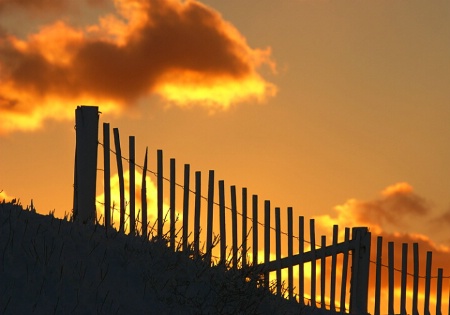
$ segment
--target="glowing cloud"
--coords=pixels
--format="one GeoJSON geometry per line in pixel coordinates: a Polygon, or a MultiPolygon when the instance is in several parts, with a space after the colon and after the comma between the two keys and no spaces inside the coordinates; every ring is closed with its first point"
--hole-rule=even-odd
{"type": "MultiPolygon", "coordinates": [[[[73,116],[74,107],[79,104],[95,104],[101,106],[102,112],[116,112],[150,94],[157,94],[170,103],[182,106],[193,104],[204,106],[211,109],[225,109],[236,103],[251,100],[262,101],[276,94],[276,87],[263,79],[257,70],[265,64],[275,72],[275,63],[270,59],[271,49],[251,49],[242,35],[216,11],[196,1],[162,0],[114,0],[115,11],[100,15],[96,23],[78,27],[72,26],[64,19],[40,26],[39,31],[30,34],[24,39],[6,32],[0,34],[0,134],[16,130],[33,130],[40,127],[45,119],[67,119],[73,116]]],[[[26,1],[20,6],[25,8],[36,7],[26,1]]],[[[62,6],[64,1],[57,1],[55,5],[62,6]]],[[[43,5],[50,1],[40,1],[43,5]]]]}
{"type": "Polygon", "coordinates": [[[338,205],[334,209],[337,213],[337,218],[328,215],[320,217],[319,221],[331,223],[338,223],[348,226],[353,226],[358,225],[370,227],[373,232],[380,233],[385,229],[395,231],[404,228],[412,218],[424,217],[430,213],[430,204],[423,198],[414,192],[412,186],[407,183],[402,182],[389,186],[382,191],[379,198],[368,201],[362,201],[354,199],[350,199],[342,205],[338,205]]]}
{"type": "MultiPolygon", "coordinates": [[[[372,234],[372,240],[371,261],[376,261],[377,236],[381,236],[383,240],[382,264],[387,265],[387,252],[388,242],[394,242],[394,265],[397,270],[401,270],[402,262],[401,252],[402,244],[408,244],[408,273],[413,274],[412,253],[412,243],[419,243],[419,273],[421,277],[419,285],[420,290],[424,290],[424,280],[426,261],[426,251],[433,251],[433,267],[432,276],[436,276],[436,268],[448,266],[450,251],[448,244],[439,243],[435,241],[437,232],[426,235],[417,231],[424,228],[427,224],[436,221],[432,216],[430,203],[416,193],[410,184],[402,182],[390,186],[384,189],[376,199],[365,201],[350,199],[343,204],[335,207],[336,216],[325,215],[316,218],[319,225],[328,229],[333,223],[343,227],[367,226],[372,234]]],[[[374,299],[375,272],[371,271],[369,280],[372,285],[370,285],[369,297],[372,311],[374,299]]],[[[387,268],[382,268],[382,296],[388,296],[387,268]]],[[[408,311],[410,308],[412,289],[412,277],[408,277],[407,281],[408,303],[408,311]]],[[[400,291],[400,282],[395,282],[397,295],[400,291]]],[[[419,305],[423,304],[423,294],[419,299],[419,305]]],[[[386,305],[381,305],[381,312],[385,312],[386,305]]],[[[444,272],[447,277],[449,271],[445,268],[444,272]]],[[[433,292],[431,299],[435,298],[433,292]]],[[[394,276],[398,277],[398,273],[394,276]]]]}

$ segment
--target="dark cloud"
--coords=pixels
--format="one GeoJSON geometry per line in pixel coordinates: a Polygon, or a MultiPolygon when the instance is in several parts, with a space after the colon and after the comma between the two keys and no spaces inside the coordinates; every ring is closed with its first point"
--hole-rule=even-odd
{"type": "Polygon", "coordinates": [[[358,211],[360,216],[372,222],[377,222],[381,224],[386,223],[398,226],[401,226],[405,216],[410,216],[421,217],[429,213],[430,205],[425,199],[415,193],[409,185],[404,183],[401,183],[388,188],[382,192],[382,197],[376,200],[358,203],[358,211]]]}
{"type": "Polygon", "coordinates": [[[440,228],[447,226],[450,224],[450,209],[448,210],[436,218],[431,221],[432,222],[434,226],[436,226],[440,228]]]}
{"type": "MultiPolygon", "coordinates": [[[[116,2],[116,13],[102,16],[97,24],[89,25],[84,28],[75,28],[61,21],[41,27],[39,32],[22,39],[11,36],[4,38],[0,43],[0,68],[3,74],[0,78],[4,86],[0,91],[3,107],[28,108],[31,112],[51,98],[101,100],[117,104],[130,104],[149,93],[156,93],[168,99],[180,102],[201,101],[226,107],[243,99],[250,98],[262,99],[275,93],[275,87],[260,77],[256,70],[261,64],[274,65],[270,58],[270,50],[251,49],[242,35],[230,24],[222,19],[219,13],[195,1],[182,2],[157,0],[139,1],[124,0],[116,2]],[[31,109],[25,103],[24,95],[37,98],[31,109]],[[202,89],[202,93],[195,93],[197,89],[202,89]]],[[[22,6],[63,6],[63,1],[42,0],[33,4],[29,1],[20,2],[22,6]]],[[[100,0],[90,2],[101,4],[100,0]]]]}
{"type": "MultiPolygon", "coordinates": [[[[359,224],[365,226],[369,226],[373,229],[377,230],[388,227],[397,231],[406,228],[411,221],[426,220],[426,216],[430,214],[432,206],[430,202],[414,192],[413,188],[407,183],[398,183],[384,189],[381,193],[379,197],[368,201],[364,201],[353,199],[348,200],[344,204],[335,207],[338,216],[336,220],[345,222],[350,225],[359,224]]],[[[328,219],[332,221],[336,219],[328,216],[328,219]]]]}
{"type": "Polygon", "coordinates": [[[146,25],[131,36],[126,46],[120,47],[114,44],[101,41],[88,42],[82,45],[73,61],[73,72],[82,90],[108,95],[131,102],[153,87],[159,79],[167,70],[180,69],[198,72],[212,76],[224,76],[239,77],[250,73],[250,67],[234,50],[237,43],[223,33],[217,14],[203,6],[193,3],[180,12],[169,6],[167,1],[154,1],[154,5],[150,6],[147,13],[151,22],[146,25]]]}
{"type": "Polygon", "coordinates": [[[65,8],[67,4],[67,0],[0,0],[0,12],[8,10],[12,10],[17,9],[37,11],[43,10],[56,9],[61,9],[65,8]]]}

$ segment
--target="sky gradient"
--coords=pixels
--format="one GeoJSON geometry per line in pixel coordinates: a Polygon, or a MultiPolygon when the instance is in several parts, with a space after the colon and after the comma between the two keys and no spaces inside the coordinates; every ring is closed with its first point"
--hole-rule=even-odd
{"type": "Polygon", "coordinates": [[[187,163],[205,175],[211,169],[228,184],[249,188],[249,193],[271,200],[274,206],[294,206],[294,214],[316,219],[329,232],[333,223],[343,226],[368,226],[376,233],[398,241],[419,239],[428,247],[442,253],[433,265],[446,268],[450,241],[446,228],[450,222],[450,148],[448,144],[450,113],[450,2],[440,0],[426,1],[354,1],[297,0],[293,1],[172,1],[90,0],[83,1],[57,0],[25,1],[7,0],[0,2],[0,190],[3,196],[20,198],[24,204],[33,199],[38,210],[44,213],[54,209],[59,217],[72,209],[73,164],[75,143],[74,112],[77,105],[98,105],[102,113],[99,119],[119,128],[122,136],[136,135],[138,160],[143,160],[145,146],[149,147],[150,167],[156,168],[156,149],[163,149],[166,157],[175,157],[180,165],[187,163]]]}

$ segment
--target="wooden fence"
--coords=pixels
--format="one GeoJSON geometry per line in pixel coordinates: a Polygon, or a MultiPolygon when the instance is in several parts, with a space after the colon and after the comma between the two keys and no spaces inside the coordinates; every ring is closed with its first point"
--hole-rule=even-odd
{"type": "Polygon", "coordinates": [[[340,238],[339,227],[334,225],[330,244],[326,236],[321,236],[320,245],[316,238],[314,218],[309,221],[309,242],[305,237],[305,220],[303,216],[298,217],[297,235],[294,236],[294,220],[292,207],[288,207],[283,215],[279,207],[272,208],[269,200],[264,200],[262,209],[257,195],[252,195],[250,210],[247,187],[242,189],[238,208],[236,186],[231,186],[227,199],[224,180],[215,181],[215,172],[211,169],[208,174],[207,196],[202,195],[202,177],[200,172],[195,172],[194,189],[190,188],[191,178],[190,164],[184,164],[184,185],[176,183],[176,159],[170,159],[169,176],[165,178],[163,151],[158,149],[156,156],[156,171],[148,170],[148,153],[146,149],[143,166],[136,164],[135,153],[135,137],[129,136],[129,157],[123,159],[118,128],[113,128],[115,150],[111,149],[109,124],[103,123],[103,141],[98,142],[98,107],[81,106],[76,109],[76,141],[74,188],[74,218],[83,222],[94,222],[96,215],[95,210],[97,147],[99,143],[103,147],[104,177],[104,223],[107,228],[112,227],[111,209],[116,209],[111,204],[110,170],[111,166],[110,155],[115,154],[119,181],[120,200],[119,207],[119,230],[147,237],[151,235],[168,239],[168,246],[174,250],[191,251],[194,256],[201,255],[210,264],[229,264],[229,268],[240,268],[254,264],[262,275],[264,287],[273,285],[277,294],[286,298],[298,301],[301,305],[308,304],[338,312],[354,314],[369,314],[369,305],[373,308],[373,314],[382,314],[382,307],[387,306],[387,314],[419,314],[419,297],[423,295],[422,314],[441,314],[443,291],[443,278],[443,269],[437,269],[437,276],[432,276],[432,252],[427,252],[425,276],[419,276],[419,251],[417,243],[413,244],[413,272],[408,272],[408,244],[402,244],[402,268],[394,268],[394,243],[388,242],[388,262],[383,264],[383,238],[376,237],[376,260],[371,262],[371,234],[366,227],[346,228],[340,238]],[[156,176],[156,222],[149,222],[147,215],[147,172],[156,176]],[[136,166],[142,170],[140,215],[136,215],[136,166]],[[127,214],[123,165],[124,160],[128,163],[129,177],[129,201],[127,214]],[[435,309],[431,310],[431,280],[436,280],[434,301],[435,309]],[[388,293],[382,295],[382,277],[385,281],[387,271],[388,293]],[[401,273],[401,284],[396,286],[394,272],[401,273]],[[164,199],[169,199],[168,209],[164,209],[164,199]],[[182,215],[182,222],[177,222],[177,213],[182,215]],[[201,224],[202,220],[206,225],[206,236],[201,224]],[[259,222],[261,211],[264,215],[263,223],[259,222]],[[287,233],[281,230],[282,225],[287,227],[287,233]],[[408,277],[413,278],[413,284],[407,282],[408,277]],[[181,236],[177,244],[177,235],[181,230],[181,236]],[[179,189],[183,190],[181,196],[176,195],[179,189]],[[260,259],[260,246],[264,255],[260,259]],[[287,277],[283,276],[283,270],[287,270],[287,277]],[[294,284],[294,272],[298,280],[294,284]],[[275,225],[271,215],[275,214],[275,225]],[[275,258],[270,258],[274,250],[275,258]],[[206,202],[206,214],[203,209],[206,202]],[[180,199],[183,206],[178,206],[180,199]],[[177,230],[177,223],[182,226],[177,230]],[[192,194],[195,200],[190,200],[192,194]]]}

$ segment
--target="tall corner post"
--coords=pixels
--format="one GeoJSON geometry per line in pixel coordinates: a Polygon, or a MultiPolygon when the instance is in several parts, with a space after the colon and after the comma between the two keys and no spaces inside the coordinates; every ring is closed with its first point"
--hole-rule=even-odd
{"type": "Polygon", "coordinates": [[[75,111],[76,131],[75,163],[74,178],[74,193],[73,216],[75,221],[83,223],[95,223],[96,209],[95,203],[96,193],[97,153],[98,143],[98,134],[99,112],[97,106],[78,106],[75,111]]]}
{"type": "Polygon", "coordinates": [[[353,251],[352,260],[351,282],[350,303],[350,314],[368,314],[368,295],[369,273],[370,258],[371,234],[367,227],[357,227],[352,229],[352,239],[356,241],[356,245],[353,251]]]}

